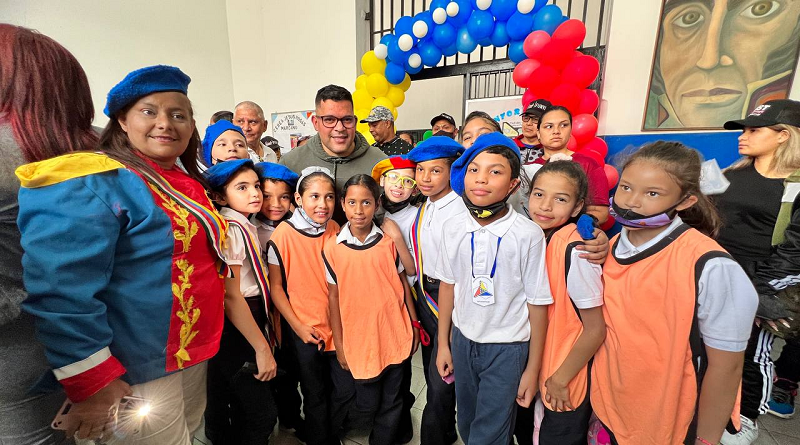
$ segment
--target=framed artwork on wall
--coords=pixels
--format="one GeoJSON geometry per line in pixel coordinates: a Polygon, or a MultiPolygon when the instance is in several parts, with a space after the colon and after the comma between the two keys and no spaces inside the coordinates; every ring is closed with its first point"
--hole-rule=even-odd
{"type": "Polygon", "coordinates": [[[663,0],[642,127],[642,131],[688,130],[708,130],[721,129],[725,121],[743,118],[756,107],[770,100],[788,98],[797,65],[800,42],[800,1],[788,0],[663,0]]]}

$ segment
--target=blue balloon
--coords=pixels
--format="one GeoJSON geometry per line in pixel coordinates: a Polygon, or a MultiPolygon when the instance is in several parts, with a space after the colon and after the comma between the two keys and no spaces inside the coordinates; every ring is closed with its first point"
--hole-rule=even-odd
{"type": "Polygon", "coordinates": [[[531,14],[535,14],[541,10],[546,5],[549,0],[536,0],[536,2],[533,6],[533,11],[531,11],[531,14]]]}
{"type": "Polygon", "coordinates": [[[456,39],[456,29],[452,24],[448,23],[444,23],[444,24],[436,26],[433,33],[433,40],[436,45],[441,49],[447,48],[455,43],[456,39]]]}
{"type": "Polygon", "coordinates": [[[487,38],[479,40],[478,43],[480,46],[484,47],[488,47],[493,46],[491,39],[492,38],[487,37],[487,38]]]}
{"type": "Polygon", "coordinates": [[[517,11],[509,18],[506,27],[508,36],[513,40],[524,40],[531,31],[533,27],[534,19],[534,14],[522,14],[517,11]]]}
{"type": "Polygon", "coordinates": [[[498,21],[507,21],[517,10],[517,0],[493,0],[489,10],[494,17],[498,21]]]}
{"type": "Polygon", "coordinates": [[[442,49],[443,56],[448,57],[456,55],[458,51],[456,42],[454,41],[451,45],[447,47],[442,49]]]}
{"type": "Polygon", "coordinates": [[[395,24],[394,29],[396,35],[399,36],[405,34],[411,34],[413,37],[413,29],[414,19],[409,16],[404,16],[399,18],[395,24]]]}
{"type": "Polygon", "coordinates": [[[448,17],[448,22],[452,22],[455,26],[459,27],[467,23],[473,9],[472,5],[470,0],[451,0],[458,4],[459,8],[458,14],[454,17],[448,17]]]}
{"type": "Polygon", "coordinates": [[[406,62],[409,53],[405,52],[400,49],[397,40],[397,38],[388,45],[388,57],[389,61],[402,65],[406,62]]]}
{"type": "Polygon", "coordinates": [[[532,26],[533,30],[541,30],[546,32],[551,35],[561,23],[562,19],[562,10],[556,5],[551,4],[543,7],[540,11],[536,13],[532,26]]]}
{"type": "Polygon", "coordinates": [[[389,83],[397,85],[401,83],[404,79],[406,73],[404,67],[396,63],[388,63],[385,69],[385,76],[389,83]]]}
{"type": "Polygon", "coordinates": [[[389,46],[396,38],[397,37],[393,34],[386,34],[381,37],[380,42],[382,44],[389,46]]]}
{"type": "Polygon", "coordinates": [[[472,13],[467,23],[467,29],[474,40],[482,40],[490,37],[493,31],[495,25],[493,15],[489,12],[475,9],[472,13]]]}
{"type": "Polygon", "coordinates": [[[524,40],[520,40],[518,41],[513,41],[509,44],[508,51],[508,56],[514,63],[519,63],[527,58],[524,52],[523,47],[524,40]]]}
{"type": "Polygon", "coordinates": [[[424,42],[419,45],[419,52],[422,59],[422,63],[426,66],[432,67],[437,65],[440,61],[442,57],[442,53],[441,49],[432,42],[424,42]]]}
{"type": "Polygon", "coordinates": [[[469,54],[473,52],[477,47],[477,43],[474,38],[470,35],[469,31],[465,25],[458,29],[458,34],[456,42],[458,51],[463,54],[469,54]]]}
{"type": "Polygon", "coordinates": [[[425,11],[415,15],[413,19],[415,23],[419,21],[424,21],[428,28],[428,32],[426,35],[426,37],[430,36],[435,26],[435,22],[433,20],[431,11],[425,11]]]}
{"type": "Polygon", "coordinates": [[[449,4],[450,0],[432,0],[429,6],[429,11],[433,11],[439,8],[443,8],[446,9],[446,6],[449,4]]]}
{"type": "MultiPolygon", "coordinates": [[[[419,73],[424,67],[424,63],[422,63],[416,68],[411,67],[408,63],[408,60],[407,60],[404,67],[406,72],[411,75],[419,73]]],[[[408,53],[409,55],[414,54],[420,55],[420,50],[416,47],[411,49],[408,53]]]]}
{"type": "Polygon", "coordinates": [[[490,38],[493,46],[498,47],[502,47],[507,45],[510,41],[506,28],[506,22],[496,22],[492,35],[490,38]]]}

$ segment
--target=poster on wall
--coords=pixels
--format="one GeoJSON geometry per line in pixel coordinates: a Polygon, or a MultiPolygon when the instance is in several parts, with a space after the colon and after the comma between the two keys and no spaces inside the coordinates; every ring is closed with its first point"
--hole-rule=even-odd
{"type": "Polygon", "coordinates": [[[276,113],[271,114],[272,123],[273,137],[277,139],[281,147],[281,153],[287,153],[297,146],[298,139],[304,136],[312,136],[316,134],[311,119],[314,110],[301,111],[276,113]]]}
{"type": "Polygon", "coordinates": [[[642,129],[646,131],[720,129],[726,121],[744,118],[756,107],[770,100],[788,98],[797,63],[800,46],[800,1],[747,0],[743,1],[713,0],[663,0],[642,129]]]}
{"type": "Polygon", "coordinates": [[[522,125],[521,114],[523,111],[521,102],[522,96],[510,96],[506,97],[467,100],[465,110],[465,116],[474,111],[483,111],[490,115],[493,119],[499,123],[504,134],[510,138],[514,138],[520,134],[522,125]]]}

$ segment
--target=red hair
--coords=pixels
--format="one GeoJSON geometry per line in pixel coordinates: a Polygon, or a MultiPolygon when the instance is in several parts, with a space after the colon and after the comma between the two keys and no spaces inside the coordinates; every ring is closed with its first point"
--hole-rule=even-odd
{"type": "Polygon", "coordinates": [[[94,108],[86,74],[74,56],[62,46],[50,38],[33,30],[6,24],[0,24],[0,119],[10,123],[15,139],[20,144],[23,157],[30,162],[39,161],[73,151],[96,149],[98,137],[91,126],[94,116],[94,108]]]}

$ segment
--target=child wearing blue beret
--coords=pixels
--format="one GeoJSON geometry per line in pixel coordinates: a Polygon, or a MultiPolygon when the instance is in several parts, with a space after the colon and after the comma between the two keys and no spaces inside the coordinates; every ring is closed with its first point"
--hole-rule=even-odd
{"type": "Polygon", "coordinates": [[[203,160],[207,168],[220,162],[238,159],[248,159],[249,157],[247,150],[246,138],[241,128],[226,120],[221,120],[207,127],[202,144],[203,150],[203,160]]]}

